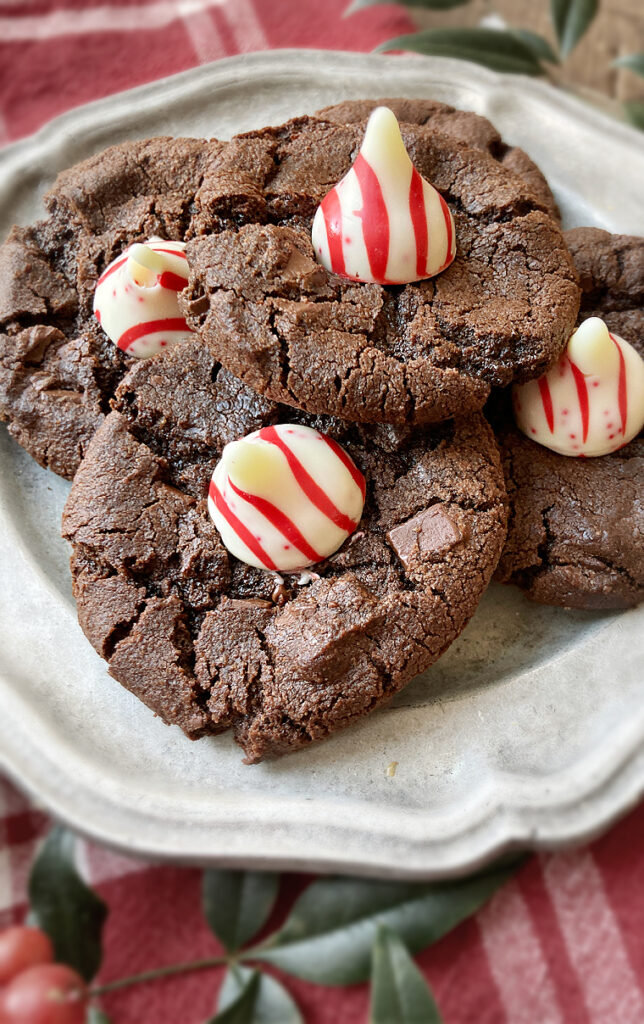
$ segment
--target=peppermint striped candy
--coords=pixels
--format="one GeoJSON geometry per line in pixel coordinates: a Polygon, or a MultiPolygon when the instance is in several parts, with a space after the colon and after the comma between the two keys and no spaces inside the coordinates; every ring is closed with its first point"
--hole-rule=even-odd
{"type": "Polygon", "coordinates": [[[283,424],[264,428],[226,446],[212,476],[208,499],[209,512],[228,551],[241,561],[258,568],[277,571],[297,570],[318,562],[335,552],[356,528],[362,514],[366,487],[363,475],[343,448],[331,438],[309,427],[293,424],[283,424]]]}
{"type": "Polygon", "coordinates": [[[514,387],[513,392],[514,413],[518,427],[530,438],[558,453],[569,456],[600,456],[615,451],[637,436],[644,425],[644,362],[635,349],[621,337],[610,333],[602,319],[593,317],[586,320],[572,335],[565,352],[556,365],[540,378],[514,387]]]}
{"type": "Polygon", "coordinates": [[[447,268],[455,258],[455,235],[452,215],[442,196],[414,167],[406,150],[395,115],[387,107],[378,107],[370,116],[360,151],[348,173],[326,196],[316,212],[312,229],[312,240],[317,258],[327,270],[357,281],[378,283],[384,285],[406,283],[434,276],[447,268]]]}
{"type": "Polygon", "coordinates": [[[98,280],[94,297],[94,312],[106,334],[120,349],[137,358],[146,358],[164,351],[190,336],[191,332],[179,309],[178,294],[188,283],[187,259],[184,252],[185,243],[152,238],[148,242],[131,246],[119,257],[110,264],[98,280]]]}

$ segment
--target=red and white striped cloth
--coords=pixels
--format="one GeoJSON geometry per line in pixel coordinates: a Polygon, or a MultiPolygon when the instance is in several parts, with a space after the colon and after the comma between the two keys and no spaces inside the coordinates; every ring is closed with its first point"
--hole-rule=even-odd
{"type": "MultiPolygon", "coordinates": [[[[641,1024],[644,1020],[644,807],[586,851],[534,857],[482,912],[419,957],[447,1024],[641,1024]]],[[[368,51],[385,38],[411,30],[411,22],[401,9],[379,6],[342,20],[346,0],[65,0],[0,0],[0,144],[35,130],[48,119],[75,105],[226,55],[276,47],[298,46],[368,51]]],[[[102,982],[155,967],[220,952],[200,912],[200,872],[193,870],[153,866],[112,854],[91,844],[81,844],[86,876],[110,905],[102,982]]],[[[156,982],[109,995],[103,1004],[116,1024],[198,1024],[213,1012],[222,971],[212,970],[156,982]]],[[[24,918],[25,885],[34,849],[49,825],[46,815],[36,810],[9,785],[0,780],[0,927],[24,918]]],[[[368,986],[328,989],[282,977],[302,1009],[307,1024],[351,1024],[367,1019],[368,986]]],[[[288,875],[272,927],[305,879],[288,875]]]]}
{"type": "Polygon", "coordinates": [[[204,63],[235,54],[283,47],[301,47],[369,51],[386,38],[412,30],[412,23],[399,7],[376,7],[345,19],[341,17],[350,0],[145,0],[0,0],[0,145],[37,129],[46,121],[69,108],[204,63]]]}
{"type": "MultiPolygon", "coordinates": [[[[446,1024],[642,1024],[644,1014],[644,806],[586,850],[533,857],[478,915],[468,920],[417,959],[432,988],[446,1024]]],[[[199,870],[148,865],[82,842],[80,862],[86,877],[111,907],[105,934],[105,960],[98,980],[102,983],[163,965],[222,953],[204,922],[200,907],[200,874],[199,870]]],[[[141,985],[103,997],[103,1006],[116,1024],[199,1024],[213,1013],[223,970],[213,969],[141,985]]],[[[22,920],[26,910],[25,885],[35,848],[49,825],[46,815],[33,809],[9,784],[0,782],[0,927],[22,920]]],[[[367,984],[340,989],[322,988],[275,972],[297,1001],[307,1024],[359,1024],[367,1019],[369,997],[367,984]]],[[[284,877],[281,897],[267,928],[278,925],[293,897],[309,877],[290,875],[284,877]]]]}

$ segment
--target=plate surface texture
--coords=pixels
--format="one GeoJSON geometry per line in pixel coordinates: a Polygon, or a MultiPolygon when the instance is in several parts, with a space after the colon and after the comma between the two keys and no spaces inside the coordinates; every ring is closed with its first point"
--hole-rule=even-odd
{"type": "MultiPolygon", "coordinates": [[[[414,878],[440,877],[465,871],[516,845],[553,846],[590,837],[633,804],[644,790],[644,608],[618,614],[593,614],[544,608],[528,603],[515,588],[492,587],[467,629],[440,662],[401,693],[390,707],[317,747],[273,763],[246,767],[229,735],[190,743],[177,728],[167,728],[109,676],[77,625],[67,566],[69,551],[59,536],[60,515],[69,485],[35,465],[1,429],[0,434],[0,761],[13,777],[73,827],[105,843],[133,852],[176,861],[326,870],[414,878]]],[[[496,74],[455,60],[283,51],[229,59],[69,112],[29,139],[0,152],[0,236],[14,220],[26,224],[40,213],[40,197],[58,171],[114,142],[156,134],[228,136],[348,98],[389,95],[434,98],[487,115],[510,143],[523,146],[548,176],[568,226],[592,224],[614,231],[644,234],[644,141],[635,132],[539,82],[496,74]]]]}

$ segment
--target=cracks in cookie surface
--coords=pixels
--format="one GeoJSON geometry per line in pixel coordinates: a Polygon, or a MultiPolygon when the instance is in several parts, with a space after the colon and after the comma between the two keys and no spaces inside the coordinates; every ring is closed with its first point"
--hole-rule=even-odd
{"type": "MultiPolygon", "coordinates": [[[[512,413],[507,405],[496,410],[498,437],[502,448],[510,511],[508,538],[496,575],[503,582],[514,582],[538,602],[591,609],[630,607],[644,597],[644,564],[640,539],[644,534],[644,516],[638,493],[644,468],[644,443],[641,437],[613,454],[581,461],[555,454],[525,438],[512,426],[512,413]]],[[[590,315],[599,316],[644,355],[644,239],[635,236],[615,235],[598,228],[572,228],[564,236],[574,258],[582,290],[580,322],[590,315]]]]}
{"type": "Polygon", "coordinates": [[[0,300],[0,314],[9,326],[0,337],[0,414],[11,423],[13,433],[38,461],[64,476],[71,477],[99,422],[108,413],[113,393],[132,361],[106,338],[93,317],[92,302],[94,283],[105,268],[129,244],[153,235],[182,240],[188,228],[187,212],[203,179],[203,162],[216,144],[195,140],[160,139],[116,146],[61,174],[44,201],[49,215],[31,228],[16,229],[0,250],[0,261],[7,260],[0,300]],[[49,341],[35,362],[16,352],[15,337],[26,347],[33,332],[49,332],[49,341]],[[65,308],[61,300],[63,280],[70,297],[65,308]],[[67,396],[73,392],[81,396],[71,410],[67,396]],[[187,155],[183,167],[179,167],[182,152],[187,155]]]}
{"type": "Polygon", "coordinates": [[[508,426],[499,432],[509,499],[510,513],[507,542],[497,572],[499,581],[515,583],[532,598],[543,603],[590,609],[627,607],[638,603],[644,595],[644,559],[638,538],[644,535],[644,516],[638,493],[644,469],[644,442],[639,438],[615,453],[595,459],[579,460],[558,455],[536,445],[508,426]]]}
{"type": "MultiPolygon", "coordinates": [[[[8,419],[17,417],[15,433],[40,461],[70,477],[96,425],[107,412],[112,392],[131,361],[100,337],[91,313],[91,285],[106,264],[129,243],[155,232],[165,237],[198,237],[206,227],[198,222],[207,214],[208,176],[226,163],[229,144],[164,139],[118,146],[63,174],[46,200],[50,216],[33,229],[33,243],[73,290],[80,284],[80,304],[75,319],[61,318],[50,309],[44,316],[45,327],[59,329],[63,337],[51,341],[47,363],[52,376],[48,408],[36,407],[35,417],[21,419],[20,403],[31,402],[31,369],[28,365],[21,384],[11,377],[1,413],[8,419]],[[62,445],[43,444],[42,435],[52,433],[56,416],[64,408],[56,393],[66,390],[84,394],[81,416],[77,410],[64,431],[68,436],[73,428],[77,434],[69,452],[62,445]],[[116,197],[118,180],[124,183],[125,199],[116,197]],[[183,168],[179,163],[183,145],[188,155],[183,168]]],[[[308,199],[288,182],[289,149],[296,134],[305,136],[312,119],[302,118],[276,132],[251,133],[237,145],[267,145],[271,156],[257,180],[258,193],[269,184],[264,216],[258,218],[256,198],[242,215],[231,206],[213,228],[238,227],[252,217],[262,222],[291,223],[307,229],[318,195],[308,199]]],[[[383,377],[372,401],[374,418],[426,417],[425,400],[414,392],[412,372],[399,360],[400,382],[389,382],[388,375],[377,363],[379,352],[396,345],[396,331],[381,339],[375,337],[359,344],[363,354],[346,362],[336,375],[343,384],[334,397],[337,411],[347,415],[356,402],[364,375],[383,377]]],[[[291,402],[298,400],[306,362],[294,368],[294,343],[283,340],[280,397],[291,402]]],[[[337,283],[331,299],[347,308],[348,291],[337,283]]],[[[261,371],[249,376],[238,366],[237,371],[261,390],[261,371]]],[[[472,394],[470,406],[481,405],[485,390],[472,394]]],[[[450,414],[439,402],[429,418],[450,414]]],[[[336,173],[330,169],[321,186],[326,190],[336,173]]],[[[356,154],[357,133],[349,145],[349,156],[356,154]]],[[[34,313],[30,327],[44,320],[34,313]]],[[[454,174],[443,184],[453,189],[454,174]]],[[[454,390],[456,379],[448,381],[454,390]]]]}
{"type": "MultiPolygon", "coordinates": [[[[220,220],[208,236],[203,225],[191,251],[191,289],[198,306],[193,323],[225,364],[273,399],[299,404],[311,411],[332,411],[357,419],[402,421],[405,414],[426,422],[484,404],[490,383],[507,385],[513,376],[536,375],[558,356],[577,315],[578,292],[559,229],[543,212],[543,206],[515,177],[501,174],[493,158],[438,136],[416,138],[420,170],[433,178],[454,209],[459,241],[457,260],[442,276],[428,284],[394,287],[362,286],[363,298],[370,287],[379,289],[381,309],[373,321],[356,325],[352,305],[352,284],[319,269],[309,240],[310,221],[302,225],[301,197],[292,198],[299,159],[310,171],[302,141],[311,132],[336,170],[325,175],[336,180],[345,172],[359,142],[359,128],[301,118],[281,128],[249,133],[236,141],[239,160],[257,193],[284,188],[284,204],[294,203],[289,221],[282,206],[276,218],[267,206],[261,218],[228,232],[220,220]],[[307,264],[307,284],[285,275],[286,261],[272,262],[281,245],[307,264]],[[310,368],[317,370],[310,343],[317,337],[327,375],[337,385],[330,389],[310,380],[310,368]],[[510,296],[516,312],[503,324],[499,303],[510,296]],[[491,178],[484,191],[474,189],[474,167],[491,178]],[[463,303],[463,276],[471,265],[469,310],[463,303]],[[257,294],[257,264],[263,267],[264,286],[257,294]],[[277,355],[271,361],[262,323],[277,355]],[[210,303],[210,312],[203,311],[204,298],[210,303]],[[264,164],[255,154],[262,147],[264,164]]],[[[308,184],[297,178],[299,190],[311,186],[311,215],[328,185],[313,178],[308,184]]]]}
{"type": "Polygon", "coordinates": [[[644,327],[644,239],[636,236],[615,235],[598,228],[573,228],[565,233],[565,239],[569,246],[579,273],[582,290],[580,319],[593,315],[605,316],[614,314],[616,319],[613,329],[619,329],[620,315],[627,314],[637,315],[640,329],[626,339],[633,344],[641,343],[641,334],[644,327]]]}
{"type": "MultiPolygon", "coordinates": [[[[444,634],[445,644],[474,608],[500,551],[505,523],[501,480],[496,451],[483,419],[464,425],[443,424],[424,440],[415,437],[398,451],[391,451],[390,428],[368,428],[275,406],[246,390],[197,343],[188,343],[184,353],[172,352],[156,365],[148,361],[138,364],[118,390],[113,413],[99,431],[78,474],[65,513],[64,529],[77,551],[76,579],[114,578],[138,599],[129,615],[117,610],[105,636],[116,677],[137,692],[169,721],[180,721],[179,705],[169,705],[160,684],[141,679],[154,666],[132,665],[136,638],[172,612],[183,624],[175,638],[166,624],[164,638],[177,648],[172,661],[200,715],[182,724],[191,735],[232,726],[251,760],[306,744],[362,714],[386,698],[437,655],[443,644],[427,637],[444,634]],[[269,420],[305,422],[336,437],[368,477],[368,498],[361,527],[335,555],[314,569],[318,578],[301,588],[288,576],[282,605],[272,603],[273,577],[241,564],[223,552],[201,496],[223,443],[231,403],[244,414],[233,426],[236,437],[269,420]],[[467,523],[467,536],[450,555],[409,574],[385,537],[391,526],[437,501],[451,502],[452,513],[467,523]],[[182,445],[197,431],[211,450],[200,471],[198,457],[184,464],[182,445]],[[302,638],[300,616],[316,637],[317,655],[302,638]],[[415,635],[409,655],[398,657],[406,630],[415,635]],[[353,660],[351,677],[343,666],[347,650],[353,660]],[[461,477],[461,509],[452,501],[461,477]],[[209,566],[210,582],[203,583],[203,566],[209,566]],[[378,643],[388,655],[373,654],[378,643]],[[190,589],[198,575],[201,589],[190,589]],[[116,490],[109,480],[124,481],[116,490]],[[393,625],[401,635],[392,639],[393,625]]],[[[102,605],[78,584],[79,613],[101,622],[102,605]]]]}

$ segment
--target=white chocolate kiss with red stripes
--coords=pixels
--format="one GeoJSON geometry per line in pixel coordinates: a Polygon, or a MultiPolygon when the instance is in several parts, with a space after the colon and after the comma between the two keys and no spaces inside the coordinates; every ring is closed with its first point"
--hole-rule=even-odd
{"type": "Polygon", "coordinates": [[[451,212],[440,194],[414,167],[405,147],[395,115],[388,107],[378,107],[371,113],[359,153],[347,174],[326,196],[316,212],[312,229],[312,240],[317,259],[327,270],[358,281],[391,284],[407,283],[434,276],[448,268],[456,254],[454,224],[451,212]]]}
{"type": "Polygon", "coordinates": [[[185,243],[152,238],[144,244],[138,243],[131,246],[108,266],[97,282],[94,298],[94,312],[106,334],[120,349],[137,358],[146,358],[168,349],[190,336],[191,332],[179,308],[177,295],[188,283],[185,243]]]}
{"type": "Polygon", "coordinates": [[[513,387],[514,414],[518,426],[528,437],[560,454],[570,456],[601,456],[617,450],[635,437],[644,426],[644,361],[630,344],[620,337],[610,333],[602,319],[593,317],[586,320],[572,335],[565,352],[557,363],[541,378],[513,387]]]}
{"type": "Polygon", "coordinates": [[[208,500],[209,512],[228,551],[241,561],[258,568],[279,571],[297,570],[320,561],[335,552],[356,528],[362,514],[365,496],[365,479],[345,450],[331,438],[311,428],[295,424],[283,424],[264,428],[226,446],[212,476],[208,500]]]}

